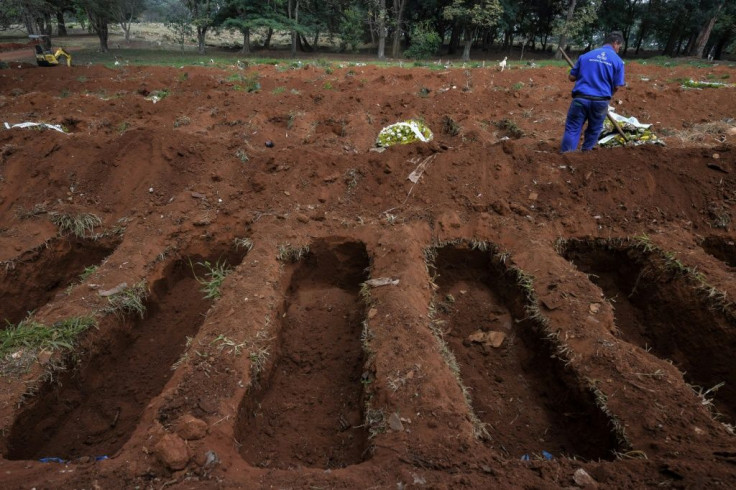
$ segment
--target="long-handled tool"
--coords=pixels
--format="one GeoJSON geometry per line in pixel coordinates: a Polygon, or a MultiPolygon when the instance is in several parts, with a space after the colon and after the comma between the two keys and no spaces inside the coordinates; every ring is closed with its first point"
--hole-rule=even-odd
{"type": "MultiPolygon", "coordinates": [[[[618,122],[614,119],[610,112],[607,111],[607,116],[609,120],[612,124],[616,130],[624,139],[626,142],[630,141],[628,137],[622,129],[618,122]]],[[[558,49],[566,60],[571,68],[573,68],[574,64],[565,51],[560,46],[558,49]]]]}

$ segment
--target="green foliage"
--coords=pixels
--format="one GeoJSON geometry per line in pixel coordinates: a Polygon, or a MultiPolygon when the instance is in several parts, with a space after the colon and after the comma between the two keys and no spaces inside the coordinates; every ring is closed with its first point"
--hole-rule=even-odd
{"type": "Polygon", "coordinates": [[[192,37],[195,31],[192,24],[193,20],[192,13],[181,4],[177,2],[171,5],[166,18],[165,25],[167,29],[171,32],[176,43],[180,45],[180,48],[183,52],[185,43],[192,37]]]}
{"type": "Polygon", "coordinates": [[[11,325],[0,331],[0,359],[21,349],[38,350],[51,350],[72,349],[78,336],[90,327],[96,325],[95,319],[91,317],[74,317],[55,322],[51,327],[27,318],[16,325],[11,325]]]}
{"type": "Polygon", "coordinates": [[[422,60],[434,56],[441,46],[441,37],[431,25],[429,21],[418,23],[414,25],[411,31],[411,46],[404,52],[404,56],[410,59],[422,60]]]}
{"type": "Polygon", "coordinates": [[[503,10],[498,0],[453,0],[452,4],[443,8],[442,15],[444,19],[454,21],[462,26],[468,37],[468,32],[483,28],[493,28],[498,22],[503,10]]]}
{"type": "Polygon", "coordinates": [[[365,12],[358,7],[353,7],[345,10],[343,17],[340,23],[339,33],[342,40],[342,50],[348,50],[354,52],[358,50],[358,47],[362,42],[364,27],[365,12]]]}
{"type": "Polygon", "coordinates": [[[218,261],[214,264],[211,264],[208,260],[203,262],[198,262],[197,265],[205,269],[204,277],[200,278],[195,275],[195,278],[201,286],[201,291],[205,294],[204,299],[210,300],[219,298],[222,295],[220,289],[226,277],[233,270],[228,267],[227,263],[218,261]]]}
{"type": "Polygon", "coordinates": [[[81,281],[84,281],[97,271],[98,267],[96,266],[87,266],[89,267],[85,267],[84,271],[79,276],[81,281]]]}

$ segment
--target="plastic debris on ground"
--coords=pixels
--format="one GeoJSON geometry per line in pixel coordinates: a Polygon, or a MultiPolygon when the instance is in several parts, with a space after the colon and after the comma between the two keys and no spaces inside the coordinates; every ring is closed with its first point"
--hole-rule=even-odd
{"type": "Polygon", "coordinates": [[[22,123],[12,124],[12,125],[5,121],[4,125],[6,129],[21,128],[19,129],[29,128],[33,128],[50,129],[55,130],[62,133],[67,134],[61,125],[56,125],[45,123],[24,122],[22,123]]]}
{"type": "Polygon", "coordinates": [[[523,461],[531,461],[533,456],[535,460],[553,460],[554,456],[550,453],[545,450],[542,450],[541,455],[541,457],[537,455],[533,455],[531,456],[527,454],[522,455],[520,459],[523,461]]]}
{"type": "Polygon", "coordinates": [[[433,139],[433,133],[423,122],[415,120],[407,120],[409,121],[397,122],[382,129],[379,134],[376,141],[376,145],[380,147],[386,147],[398,144],[406,144],[418,141],[423,142],[427,142],[433,139]]]}
{"type": "Polygon", "coordinates": [[[598,142],[600,146],[605,147],[625,146],[626,145],[656,144],[664,146],[664,142],[662,142],[652,130],[652,125],[639,122],[636,117],[627,117],[617,114],[612,108],[608,111],[611,116],[619,125],[629,139],[628,144],[624,139],[616,130],[610,120],[606,118],[603,129],[598,142]]]}

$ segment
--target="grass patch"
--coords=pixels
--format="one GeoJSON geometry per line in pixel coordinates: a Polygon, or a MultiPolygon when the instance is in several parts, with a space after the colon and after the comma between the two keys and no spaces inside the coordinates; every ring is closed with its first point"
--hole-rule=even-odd
{"type": "Polygon", "coordinates": [[[523,130],[513,121],[506,118],[501,120],[494,123],[497,128],[506,132],[509,136],[513,138],[518,139],[524,136],[523,130]]]}
{"type": "Polygon", "coordinates": [[[146,309],[144,302],[148,294],[148,290],[144,281],[140,281],[131,287],[126,287],[118,293],[108,297],[108,306],[103,310],[107,313],[113,313],[119,316],[123,317],[130,314],[137,314],[143,320],[146,309]]]}
{"type": "Polygon", "coordinates": [[[456,136],[461,133],[461,128],[451,117],[446,115],[443,119],[442,132],[450,136],[456,136]]]}
{"type": "Polygon", "coordinates": [[[297,262],[305,257],[309,252],[309,246],[307,245],[300,247],[296,247],[289,243],[278,245],[277,259],[283,262],[290,262],[292,263],[297,262]]]}
{"type": "Polygon", "coordinates": [[[47,350],[68,350],[72,349],[79,334],[91,327],[96,325],[96,320],[91,317],[74,317],[55,322],[51,327],[27,318],[16,325],[10,325],[0,332],[0,356],[4,361],[6,357],[16,356],[19,350],[32,350],[36,351],[47,350]]]}
{"type": "Polygon", "coordinates": [[[50,218],[51,222],[56,225],[59,230],[60,235],[64,235],[71,234],[80,238],[84,238],[93,232],[95,226],[101,225],[101,219],[94,214],[84,213],[73,215],[62,213],[51,213],[50,218]]]}
{"type": "Polygon", "coordinates": [[[80,281],[84,281],[97,271],[98,267],[94,265],[92,266],[85,267],[84,271],[79,275],[80,281]]]}
{"type": "MultiPolygon", "coordinates": [[[[233,270],[227,267],[227,263],[218,261],[214,265],[207,261],[203,262],[198,262],[197,265],[205,269],[204,277],[197,277],[196,273],[194,274],[195,278],[201,286],[201,291],[205,294],[204,299],[210,300],[219,298],[222,295],[220,289],[226,277],[233,270]]],[[[195,271],[193,265],[191,270],[195,271]]]]}

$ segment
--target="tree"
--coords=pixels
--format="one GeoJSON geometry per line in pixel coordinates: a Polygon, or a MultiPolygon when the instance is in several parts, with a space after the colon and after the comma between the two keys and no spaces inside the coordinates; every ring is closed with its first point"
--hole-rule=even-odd
{"type": "MultiPolygon", "coordinates": [[[[598,19],[598,12],[599,6],[598,1],[570,0],[564,21],[556,31],[560,35],[559,43],[559,47],[565,50],[571,40],[579,39],[583,33],[590,31],[598,19]]],[[[555,54],[555,59],[561,59],[561,54],[558,50],[555,54]]]]}
{"type": "Polygon", "coordinates": [[[124,38],[126,42],[130,40],[130,32],[132,21],[140,15],[146,6],[145,0],[117,0],[111,4],[112,13],[114,18],[124,31],[124,38]]]}
{"type": "Polygon", "coordinates": [[[688,54],[695,57],[702,58],[704,54],[704,50],[713,29],[720,13],[725,4],[725,0],[720,0],[712,9],[708,14],[698,33],[696,38],[688,54]]]}
{"type": "Polygon", "coordinates": [[[365,18],[365,12],[358,8],[354,7],[344,10],[344,17],[340,25],[340,33],[343,49],[349,48],[353,52],[357,51],[359,45],[362,41],[363,37],[363,21],[365,18]]]}
{"type": "Polygon", "coordinates": [[[558,44],[559,50],[555,54],[554,58],[558,60],[563,56],[560,50],[565,50],[567,47],[568,37],[571,25],[573,20],[575,8],[577,4],[577,0],[569,0],[566,14],[565,21],[559,33],[559,40],[558,44]]]}
{"type": "Polygon", "coordinates": [[[443,16],[445,19],[452,20],[462,28],[464,39],[464,48],[462,58],[464,62],[470,60],[470,49],[479,32],[483,28],[492,28],[498,21],[501,14],[501,6],[498,0],[454,0],[452,4],[443,10],[443,16]]]}
{"type": "Polygon", "coordinates": [[[379,60],[385,59],[385,45],[388,32],[387,25],[387,17],[386,0],[379,0],[378,7],[377,20],[378,42],[378,50],[377,55],[379,60]]]}
{"type": "Polygon", "coordinates": [[[108,52],[108,46],[109,24],[114,18],[113,13],[113,9],[116,5],[117,1],[91,0],[75,0],[75,4],[85,12],[92,28],[99,38],[101,52],[108,52]]]}
{"type": "Polygon", "coordinates": [[[205,44],[206,34],[209,28],[213,26],[217,14],[222,5],[216,0],[181,0],[182,4],[187,8],[191,15],[191,21],[197,34],[198,50],[200,54],[205,54],[205,44]]]}
{"type": "Polygon", "coordinates": [[[393,0],[394,26],[392,46],[392,57],[398,58],[400,53],[400,40],[403,28],[403,15],[407,0],[393,0]]]}
{"type": "Polygon", "coordinates": [[[166,15],[165,27],[172,32],[175,40],[180,45],[180,49],[183,51],[186,40],[193,36],[194,32],[192,24],[192,13],[180,2],[172,3],[166,15]]]}
{"type": "Polygon", "coordinates": [[[264,2],[260,0],[231,0],[219,11],[213,25],[236,29],[242,33],[243,37],[242,53],[250,53],[250,35],[253,29],[260,28],[264,28],[282,30],[288,29],[288,18],[275,8],[278,6],[275,2],[264,2]]]}

